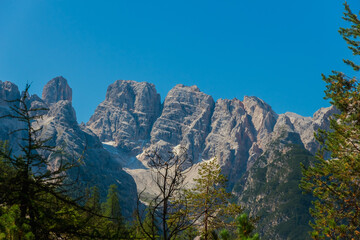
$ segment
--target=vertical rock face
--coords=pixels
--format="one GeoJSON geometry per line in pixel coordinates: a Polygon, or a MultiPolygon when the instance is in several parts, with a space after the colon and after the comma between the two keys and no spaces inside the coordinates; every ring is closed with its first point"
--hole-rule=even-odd
{"type": "Polygon", "coordinates": [[[214,112],[211,119],[211,131],[207,137],[205,145],[206,145],[205,149],[202,155],[203,159],[208,159],[216,157],[223,169],[223,173],[227,175],[231,184],[246,170],[247,161],[249,157],[249,150],[256,139],[256,131],[251,121],[251,117],[246,113],[242,102],[236,99],[230,100],[220,99],[216,102],[214,112]]]}
{"type": "Polygon", "coordinates": [[[335,107],[332,106],[327,108],[322,108],[315,112],[312,118],[310,117],[304,117],[294,113],[287,113],[283,114],[288,117],[292,124],[295,131],[299,133],[302,141],[306,149],[313,154],[315,154],[317,150],[319,145],[314,137],[314,133],[316,133],[318,129],[325,129],[325,130],[329,129],[330,123],[330,117],[334,114],[339,112],[335,107]]]}
{"type": "MultiPolygon", "coordinates": [[[[82,163],[78,168],[69,170],[68,177],[74,181],[83,189],[89,186],[98,186],[100,190],[102,197],[105,197],[107,189],[111,184],[117,184],[119,189],[121,204],[123,207],[123,212],[126,216],[130,216],[135,207],[136,197],[136,186],[134,180],[127,173],[122,170],[121,165],[114,160],[109,153],[103,147],[97,136],[83,126],[79,126],[76,120],[76,114],[69,100],[61,100],[52,104],[46,116],[38,124],[43,127],[41,134],[42,139],[52,139],[47,143],[54,146],[60,146],[67,154],[67,156],[71,156],[70,161],[75,161],[82,158],[82,163]]],[[[52,165],[56,166],[57,158],[51,155],[47,157],[51,159],[52,165]]]]}
{"type": "Polygon", "coordinates": [[[239,203],[249,212],[251,216],[258,216],[260,219],[257,224],[257,230],[261,235],[261,239],[309,239],[308,232],[310,229],[308,223],[311,219],[309,212],[309,208],[313,199],[308,195],[304,195],[299,187],[300,180],[302,176],[300,166],[300,162],[307,166],[313,161],[313,156],[303,148],[299,134],[283,129],[278,138],[274,138],[269,144],[269,148],[257,159],[253,165],[236,184],[233,191],[238,197],[239,203]]]}
{"type": "Polygon", "coordinates": [[[262,100],[256,97],[252,96],[245,96],[243,102],[244,108],[247,113],[251,116],[251,121],[255,129],[256,138],[251,147],[249,151],[249,157],[247,161],[247,170],[251,168],[256,159],[261,156],[265,149],[266,149],[267,145],[271,139],[271,134],[273,130],[277,120],[278,116],[272,109],[269,105],[262,100]]]}
{"type": "Polygon", "coordinates": [[[58,102],[56,101],[65,100],[72,101],[72,90],[69,86],[66,79],[61,76],[60,76],[53,79],[47,83],[43,89],[42,98],[46,103],[50,105],[51,104],[58,102]]]}
{"type": "MultiPolygon", "coordinates": [[[[0,116],[3,116],[7,115],[12,114],[11,106],[19,106],[18,102],[9,102],[20,98],[20,93],[16,85],[8,81],[4,82],[0,81],[0,116]]],[[[22,128],[23,123],[15,119],[7,118],[0,118],[0,140],[4,141],[8,140],[12,148],[16,151],[18,146],[14,141],[19,138],[21,133],[20,132],[12,133],[16,130],[22,128]]]]}
{"type": "Polygon", "coordinates": [[[202,92],[195,86],[189,87],[179,84],[174,87],[168,94],[165,99],[162,114],[156,121],[151,132],[151,143],[155,148],[158,147],[164,148],[164,146],[173,147],[180,145],[188,149],[190,155],[194,161],[197,161],[204,147],[205,139],[209,131],[211,117],[214,106],[214,101],[212,97],[202,92]]]}
{"type": "MultiPolygon", "coordinates": [[[[153,83],[119,80],[109,86],[104,100],[97,108],[87,124],[79,126],[76,119],[76,114],[71,103],[72,96],[71,89],[64,78],[58,77],[50,81],[44,88],[42,100],[35,95],[30,96],[28,105],[32,108],[50,108],[43,120],[39,123],[43,128],[41,133],[43,138],[51,138],[51,145],[61,146],[75,157],[82,157],[84,163],[80,168],[80,184],[98,184],[104,197],[107,186],[115,182],[119,187],[122,204],[125,208],[125,215],[129,216],[136,203],[136,186],[134,180],[141,186],[152,183],[150,171],[145,164],[147,158],[145,152],[156,150],[158,154],[168,156],[168,151],[180,151],[180,146],[185,147],[194,162],[216,158],[229,180],[229,186],[237,195],[239,200],[252,214],[262,216],[260,224],[264,239],[305,239],[301,232],[306,232],[308,219],[307,211],[309,200],[302,197],[297,183],[301,176],[299,162],[306,164],[311,160],[311,154],[307,150],[314,154],[318,147],[313,134],[317,129],[328,129],[330,116],[338,111],[333,107],[320,109],[311,117],[303,117],[294,113],[276,114],[268,104],[256,97],[244,97],[244,101],[220,99],[215,103],[212,97],[200,91],[196,86],[188,87],[180,84],[175,86],[167,95],[163,105],[153,83]],[[102,142],[109,142],[105,145],[107,150],[103,148],[102,142]],[[128,174],[122,169],[121,163],[128,174]],[[282,231],[286,228],[292,231],[282,231]]],[[[0,81],[0,99],[13,100],[21,96],[15,84],[0,81]]],[[[19,123],[10,119],[0,119],[0,138],[9,140],[9,132],[19,128],[19,123]]],[[[0,101],[0,116],[8,114],[10,109],[8,102],[0,101]]],[[[77,177],[76,173],[70,173],[71,178],[77,177]]],[[[150,185],[147,189],[155,189],[150,185]]]]}
{"type": "Polygon", "coordinates": [[[8,81],[2,82],[1,80],[0,82],[0,97],[1,101],[0,102],[0,106],[8,106],[9,104],[9,103],[5,101],[10,101],[14,100],[19,99],[20,95],[20,93],[17,86],[14,84],[8,81]]]}
{"type": "MultiPolygon", "coordinates": [[[[71,103],[71,90],[64,78],[55,78],[46,85],[43,92],[44,100],[40,99],[37,95],[28,95],[26,104],[30,109],[41,108],[48,108],[48,110],[35,111],[31,113],[37,115],[44,114],[42,119],[33,122],[34,129],[42,128],[38,133],[42,139],[51,139],[45,143],[51,146],[57,146],[67,153],[61,156],[69,161],[76,161],[82,158],[82,164],[66,173],[68,178],[73,180],[76,186],[78,191],[87,187],[97,185],[101,192],[102,197],[105,198],[107,189],[111,184],[117,184],[120,194],[120,198],[123,208],[123,212],[125,216],[130,217],[135,208],[136,200],[136,186],[134,181],[130,175],[123,171],[121,165],[112,158],[108,151],[106,151],[96,135],[84,127],[79,126],[76,119],[76,114],[71,103]]],[[[16,146],[22,141],[21,135],[24,131],[19,131],[12,135],[8,134],[13,131],[26,128],[13,118],[0,118],[0,136],[1,140],[10,140],[10,144],[16,146]]],[[[2,100],[12,100],[19,99],[20,94],[16,85],[8,82],[0,82],[0,117],[9,114],[14,114],[10,108],[10,103],[2,100]]],[[[50,170],[56,168],[59,160],[59,155],[50,152],[46,153],[42,153],[49,159],[50,165],[48,166],[50,170]]],[[[20,150],[16,149],[12,152],[17,155],[20,150]]]]}
{"type": "MultiPolygon", "coordinates": [[[[44,139],[51,139],[50,144],[54,146],[60,146],[75,160],[81,158],[83,163],[79,168],[69,172],[68,177],[73,180],[78,179],[77,183],[84,188],[90,186],[98,186],[103,197],[105,197],[107,189],[111,184],[117,184],[118,186],[121,203],[125,215],[130,216],[135,207],[136,197],[136,186],[134,181],[130,175],[123,171],[121,165],[113,159],[108,151],[106,151],[96,135],[83,126],[79,126],[76,119],[76,114],[71,103],[71,89],[63,78],[55,78],[48,83],[44,88],[43,93],[44,98],[43,100],[49,104],[49,110],[43,119],[38,124],[43,127],[41,134],[44,139]],[[57,97],[49,100],[49,89],[59,91],[52,93],[57,97]]],[[[54,159],[53,164],[56,164],[56,159],[54,159]]],[[[48,157],[52,160],[52,154],[48,157]]]]}
{"type": "Polygon", "coordinates": [[[257,134],[257,143],[261,148],[265,148],[266,145],[269,140],[270,133],[272,132],[277,120],[278,116],[272,109],[269,105],[262,100],[256,97],[251,97],[245,96],[243,101],[244,107],[247,113],[251,116],[252,122],[256,130],[257,134]]]}
{"type": "Polygon", "coordinates": [[[114,141],[118,147],[126,151],[139,152],[145,141],[149,140],[152,126],[156,119],[160,114],[161,107],[160,96],[157,92],[154,85],[144,82],[139,83],[134,81],[129,81],[119,80],[108,87],[105,100],[96,108],[95,112],[87,124],[87,127],[93,131],[98,136],[102,142],[114,141]]]}

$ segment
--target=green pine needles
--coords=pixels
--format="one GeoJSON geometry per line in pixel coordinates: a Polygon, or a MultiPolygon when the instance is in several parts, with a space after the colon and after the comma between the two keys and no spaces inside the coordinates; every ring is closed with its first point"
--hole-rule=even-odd
{"type": "MultiPolygon", "coordinates": [[[[313,202],[313,207],[310,211],[314,221],[310,223],[313,229],[311,234],[314,239],[360,239],[360,87],[357,77],[349,77],[341,72],[333,71],[333,74],[327,77],[323,75],[323,79],[327,84],[325,94],[327,99],[331,99],[331,104],[335,106],[340,112],[331,119],[331,131],[318,131],[317,138],[322,147],[317,156],[317,160],[313,165],[308,168],[303,168],[303,177],[300,185],[302,189],[312,194],[318,199],[313,202]]],[[[360,56],[360,20],[350,9],[347,3],[345,3],[345,11],[343,19],[350,23],[349,28],[341,28],[339,31],[347,43],[349,48],[355,57],[360,56]]],[[[344,63],[351,67],[355,73],[359,72],[360,66],[351,60],[344,60],[344,63]]]]}

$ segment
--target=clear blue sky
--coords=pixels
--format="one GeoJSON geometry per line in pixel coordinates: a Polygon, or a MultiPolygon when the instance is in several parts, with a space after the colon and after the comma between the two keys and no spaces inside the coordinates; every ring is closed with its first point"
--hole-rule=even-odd
{"type": "MultiPolygon", "coordinates": [[[[73,104],[76,110],[79,122],[88,120],[99,103],[104,100],[107,86],[120,78],[154,83],[163,100],[168,91],[176,84],[196,85],[204,92],[213,96],[215,100],[219,98],[237,98],[242,100],[244,95],[255,95],[267,101],[278,114],[290,111],[310,117],[318,108],[330,105],[323,99],[324,84],[321,79],[321,73],[327,74],[334,69],[349,73],[349,69],[342,63],[342,59],[351,56],[337,30],[341,26],[345,26],[342,17],[343,8],[341,0],[303,0],[299,1],[279,0],[226,0],[222,1],[200,0],[163,1],[135,0],[121,1],[1,0],[0,5],[0,80],[15,82],[22,90],[27,82],[32,82],[31,92],[41,95],[42,87],[53,77],[61,75],[67,79],[73,90],[73,104]]],[[[360,0],[348,0],[349,4],[357,14],[360,9],[360,0]]]]}

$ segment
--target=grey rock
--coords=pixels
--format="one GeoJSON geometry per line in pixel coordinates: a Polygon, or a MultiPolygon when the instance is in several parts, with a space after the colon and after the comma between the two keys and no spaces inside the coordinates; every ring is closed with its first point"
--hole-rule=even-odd
{"type": "Polygon", "coordinates": [[[331,106],[331,107],[318,109],[318,111],[314,113],[313,117],[304,117],[297,114],[288,112],[283,115],[287,116],[291,123],[295,132],[299,133],[302,141],[306,149],[314,155],[318,149],[319,145],[314,136],[314,132],[315,133],[320,129],[329,130],[330,124],[330,119],[332,115],[339,112],[335,107],[331,106]]]}
{"type": "Polygon", "coordinates": [[[8,107],[9,105],[10,104],[6,101],[12,101],[20,98],[20,93],[17,86],[14,84],[8,81],[2,82],[1,80],[0,83],[0,97],[1,101],[0,102],[0,106],[3,106],[8,107]]]}
{"type": "MultiPolygon", "coordinates": [[[[33,121],[33,129],[42,129],[37,132],[37,137],[44,139],[49,139],[45,145],[56,146],[64,151],[60,158],[59,155],[48,151],[41,151],[39,152],[49,159],[49,170],[54,169],[62,158],[72,162],[81,162],[76,168],[70,169],[66,176],[75,183],[72,187],[77,190],[75,194],[97,184],[104,200],[107,189],[110,184],[117,184],[119,189],[121,202],[123,207],[123,212],[125,216],[130,217],[135,208],[136,200],[136,186],[134,181],[131,176],[124,171],[121,166],[103,147],[97,136],[88,129],[83,126],[81,127],[77,124],[75,111],[72,106],[70,100],[61,100],[46,102],[35,95],[27,94],[26,105],[29,109],[34,110],[31,114],[38,115],[45,114],[37,121],[33,121]]],[[[19,144],[22,144],[22,138],[25,131],[16,131],[15,134],[9,134],[13,131],[26,128],[23,123],[13,118],[0,118],[0,134],[1,140],[9,140],[15,156],[20,153],[19,144]]],[[[19,101],[9,102],[20,98],[20,94],[16,85],[9,82],[0,82],[0,116],[3,116],[14,113],[11,109],[11,105],[19,106],[19,101]]],[[[46,89],[55,82],[53,80],[47,85],[46,89]]],[[[54,92],[57,97],[65,94],[54,92]]],[[[44,95],[48,101],[47,94],[44,95]]],[[[44,89],[44,94],[48,91],[44,89]]]]}
{"type": "Polygon", "coordinates": [[[66,100],[71,102],[72,100],[72,90],[69,86],[66,79],[61,76],[60,76],[51,80],[44,86],[42,94],[42,99],[49,105],[57,102],[61,100],[66,100]]]}
{"type": "Polygon", "coordinates": [[[19,102],[10,102],[20,98],[20,93],[17,86],[10,82],[6,81],[4,82],[0,81],[0,116],[3,118],[0,118],[0,141],[9,141],[10,147],[14,151],[19,151],[17,141],[21,136],[22,132],[14,132],[15,130],[23,128],[24,124],[16,119],[13,118],[3,117],[7,115],[14,114],[11,108],[15,106],[15,108],[19,106],[19,102]]]}
{"type": "Polygon", "coordinates": [[[257,143],[260,148],[264,148],[269,141],[270,135],[276,123],[278,116],[272,109],[271,106],[266,103],[262,100],[256,97],[250,96],[245,96],[243,101],[244,107],[246,111],[252,118],[252,122],[257,132],[257,143]]]}
{"type": "Polygon", "coordinates": [[[248,158],[246,170],[248,171],[253,165],[256,160],[260,157],[263,152],[263,151],[258,145],[256,142],[254,142],[249,150],[249,158],[248,158]]]}
{"type": "MultiPolygon", "coordinates": [[[[83,125],[77,124],[76,114],[71,102],[71,96],[69,100],[63,100],[64,94],[58,93],[54,94],[61,97],[57,101],[47,101],[50,105],[47,114],[36,124],[42,127],[41,138],[51,140],[47,143],[53,146],[61,147],[66,154],[65,157],[70,161],[78,161],[80,158],[82,163],[76,168],[69,171],[68,177],[77,183],[80,189],[97,185],[99,188],[103,199],[106,197],[107,189],[112,183],[118,186],[121,204],[123,208],[123,212],[125,216],[131,216],[132,212],[135,208],[136,198],[136,186],[134,181],[131,176],[126,173],[122,168],[120,163],[115,160],[108,151],[104,149],[102,144],[97,136],[83,125]]],[[[52,154],[48,156],[54,168],[58,161],[57,157],[52,154]]],[[[54,84],[54,78],[44,88],[43,93],[46,93],[50,85],[54,84]]],[[[41,101],[33,96],[32,106],[37,101],[37,105],[41,105],[41,101]]],[[[64,88],[58,88],[61,93],[64,88]]],[[[66,83],[66,89],[70,89],[66,83]]],[[[63,86],[64,82],[59,85],[63,86]]]]}
{"type": "MultiPolygon", "coordinates": [[[[309,239],[308,232],[310,229],[308,222],[312,219],[308,211],[311,204],[311,197],[302,193],[298,186],[302,177],[300,163],[301,162],[307,167],[314,157],[303,147],[299,134],[293,131],[287,131],[286,128],[278,128],[280,134],[268,144],[268,148],[260,157],[256,159],[251,168],[239,179],[234,188],[234,192],[237,196],[240,204],[245,207],[245,211],[249,212],[250,216],[254,216],[261,217],[257,224],[257,230],[260,234],[262,239],[309,239]]],[[[287,121],[285,117],[281,119],[287,121]]]]}
{"type": "MultiPolygon", "coordinates": [[[[189,157],[196,163],[205,160],[216,158],[222,167],[222,172],[229,177],[229,189],[233,189],[242,204],[254,215],[266,212],[261,231],[271,239],[286,239],[286,235],[276,235],[276,228],[290,223],[293,214],[301,214],[296,209],[288,208],[287,204],[294,204],[295,198],[301,198],[296,191],[293,196],[286,194],[294,191],[294,180],[299,178],[299,160],[311,156],[305,149],[314,154],[319,146],[313,135],[317,129],[328,129],[330,116],[338,111],[333,107],[320,109],[311,117],[305,117],[292,113],[276,114],[269,105],[259,98],[245,96],[243,101],[220,99],[215,103],[212,97],[200,91],[196,86],[188,87],[180,84],[175,86],[167,95],[162,106],[154,85],[144,82],[118,80],[109,86],[104,100],[97,108],[87,124],[78,124],[75,111],[71,103],[72,96],[71,89],[64,78],[58,77],[50,81],[44,88],[42,99],[35,95],[29,96],[28,106],[33,109],[45,109],[38,114],[46,113],[45,117],[37,125],[42,127],[41,138],[50,138],[49,144],[62,147],[71,159],[83,159],[78,171],[69,172],[69,177],[75,179],[80,176],[79,184],[83,187],[98,184],[105,198],[107,186],[115,182],[119,186],[121,199],[125,215],[129,217],[136,204],[136,187],[140,190],[146,186],[149,197],[156,188],[151,178],[151,171],[146,164],[148,160],[146,153],[155,151],[163,156],[168,156],[169,152],[179,152],[183,146],[187,149],[189,157]]],[[[15,84],[0,81],[0,100],[14,100],[21,96],[15,84]]],[[[15,137],[8,134],[20,127],[19,122],[3,118],[0,122],[0,138],[13,141],[15,137]]],[[[10,102],[0,101],[0,116],[10,113],[10,102]]],[[[50,155],[54,168],[59,160],[50,155]]],[[[196,177],[196,172],[192,171],[191,177],[196,177]]]]}
{"type": "MultiPolygon", "coordinates": [[[[121,165],[113,159],[109,153],[103,147],[97,136],[85,127],[81,127],[77,124],[75,111],[72,106],[70,101],[62,100],[51,105],[48,114],[38,124],[44,128],[41,133],[42,139],[51,139],[49,144],[55,146],[59,146],[64,150],[69,161],[76,161],[81,158],[82,163],[76,168],[72,170],[68,173],[68,177],[74,181],[80,186],[80,189],[97,185],[104,200],[108,186],[112,184],[117,184],[119,190],[123,212],[126,216],[130,216],[135,207],[136,193],[136,185],[130,175],[123,171],[121,165]]],[[[56,166],[56,160],[52,154],[48,157],[56,166]]]]}
{"type": "Polygon", "coordinates": [[[123,150],[137,153],[141,151],[143,146],[150,138],[150,132],[153,124],[159,115],[161,110],[160,95],[157,93],[154,85],[144,82],[140,82],[119,80],[108,87],[105,100],[97,108],[87,124],[87,127],[93,131],[98,136],[102,142],[107,142],[114,141],[116,145],[123,150]]]}
{"type": "MultiPolygon", "coordinates": [[[[299,133],[295,131],[295,128],[292,123],[290,119],[287,115],[281,114],[279,116],[271,134],[271,140],[274,141],[279,141],[279,138],[283,144],[291,144],[291,143],[303,145],[299,133]]],[[[272,143],[270,145],[266,147],[268,149],[273,147],[272,143]]]]}
{"type": "Polygon", "coordinates": [[[169,92],[165,99],[161,116],[156,121],[153,126],[151,133],[151,144],[156,146],[161,141],[172,147],[180,145],[188,150],[189,155],[195,162],[198,161],[200,154],[204,148],[205,139],[209,132],[211,116],[214,108],[214,101],[212,97],[202,92],[195,86],[188,87],[181,84],[179,84],[169,91],[169,92]]]}
{"type": "Polygon", "coordinates": [[[230,100],[220,99],[216,102],[214,112],[211,119],[211,131],[206,138],[205,147],[202,155],[203,159],[209,159],[216,157],[222,167],[223,173],[227,175],[230,183],[230,185],[237,180],[246,169],[247,163],[249,156],[249,151],[256,139],[256,131],[251,121],[251,117],[246,113],[242,102],[236,99],[230,100]]]}
{"type": "Polygon", "coordinates": [[[252,96],[245,96],[243,101],[244,107],[247,113],[252,117],[252,121],[256,130],[257,130],[259,138],[263,137],[272,131],[278,117],[278,116],[272,109],[270,105],[269,105],[259,98],[252,96]]]}

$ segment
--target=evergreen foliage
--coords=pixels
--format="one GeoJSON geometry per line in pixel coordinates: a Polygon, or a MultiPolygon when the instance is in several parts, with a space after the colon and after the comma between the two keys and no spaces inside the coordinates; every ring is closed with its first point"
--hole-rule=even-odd
{"type": "Polygon", "coordinates": [[[247,214],[244,213],[237,217],[236,221],[237,223],[237,231],[238,239],[241,240],[259,240],[259,234],[257,233],[253,234],[253,232],[255,229],[255,227],[248,217],[247,214]]]}
{"type": "Polygon", "coordinates": [[[201,236],[206,240],[211,239],[212,232],[231,225],[231,221],[244,210],[238,205],[230,203],[231,193],[226,192],[226,177],[221,174],[221,170],[219,164],[216,163],[216,158],[214,160],[203,162],[198,170],[199,178],[195,179],[195,186],[191,189],[187,191],[187,200],[189,204],[189,210],[193,218],[200,219],[201,223],[200,230],[201,236]]]}
{"type": "MultiPolygon", "coordinates": [[[[340,112],[331,119],[331,131],[319,131],[317,135],[318,141],[322,144],[322,148],[317,155],[317,160],[311,167],[303,169],[303,177],[301,185],[302,189],[314,195],[318,199],[313,202],[313,207],[310,211],[314,219],[311,225],[313,229],[312,234],[313,239],[360,239],[360,189],[359,185],[360,179],[360,87],[357,77],[348,77],[345,73],[334,71],[332,75],[328,76],[323,75],[323,79],[327,84],[325,93],[326,97],[340,112]],[[327,159],[328,153],[332,155],[327,159]]],[[[345,3],[345,11],[343,19],[350,23],[349,28],[340,28],[339,32],[347,43],[349,48],[355,57],[360,56],[360,19],[350,9],[347,3],[345,3]]],[[[359,72],[360,66],[351,60],[344,60],[344,63],[352,68],[355,72],[359,72]]]]}
{"type": "Polygon", "coordinates": [[[244,203],[245,211],[251,213],[251,216],[258,215],[257,228],[262,239],[282,239],[303,240],[309,238],[307,232],[312,229],[307,224],[311,220],[311,216],[308,211],[312,198],[308,195],[304,195],[299,187],[300,181],[302,177],[300,163],[307,167],[315,158],[302,146],[294,144],[285,144],[275,141],[270,150],[266,151],[260,158],[258,158],[252,167],[235,186],[234,190],[236,194],[241,196],[241,202],[244,203]],[[245,185],[246,181],[251,179],[251,184],[245,185]]]}
{"type": "MultiPolygon", "coordinates": [[[[109,188],[106,202],[104,204],[104,214],[107,218],[108,216],[114,224],[116,224],[120,225],[122,222],[122,217],[121,210],[119,202],[119,198],[117,188],[118,187],[114,184],[113,184],[109,186],[109,188]]],[[[95,197],[97,197],[98,193],[95,192],[95,197]]]]}
{"type": "Polygon", "coordinates": [[[125,239],[128,235],[128,231],[125,229],[124,222],[121,212],[121,209],[119,201],[120,200],[118,194],[117,185],[113,184],[109,186],[107,198],[106,202],[103,205],[103,215],[108,218],[106,225],[106,232],[110,235],[110,239],[125,239]]]}
{"type": "Polygon", "coordinates": [[[80,204],[80,199],[74,199],[68,196],[80,195],[73,192],[72,183],[66,180],[66,174],[68,170],[75,166],[77,162],[67,158],[58,147],[47,145],[47,139],[40,138],[41,127],[38,127],[37,121],[47,109],[31,109],[28,103],[28,92],[29,86],[27,86],[20,99],[10,102],[13,113],[5,116],[21,123],[23,127],[16,131],[21,133],[22,138],[18,142],[21,152],[14,154],[6,142],[0,144],[0,239],[11,239],[15,240],[26,239],[128,239],[126,231],[122,231],[121,213],[116,189],[111,185],[106,205],[105,212],[101,212],[98,188],[92,188],[90,197],[84,206],[80,204]]]}
{"type": "Polygon", "coordinates": [[[15,156],[11,150],[4,148],[0,150],[1,163],[0,176],[1,174],[0,191],[1,203],[9,209],[14,210],[13,206],[18,206],[19,210],[19,215],[15,224],[20,227],[17,234],[19,239],[24,238],[26,234],[20,229],[24,226],[29,226],[31,232],[36,239],[46,239],[52,236],[60,236],[66,233],[70,235],[80,233],[81,226],[76,224],[70,228],[67,222],[62,222],[65,216],[74,216],[73,207],[78,204],[65,195],[66,189],[63,183],[66,176],[65,172],[75,165],[73,163],[63,158],[59,150],[52,146],[46,145],[47,139],[39,138],[39,133],[42,127],[37,128],[36,121],[42,117],[41,112],[47,109],[31,109],[28,105],[28,92],[29,86],[27,86],[20,99],[9,102],[13,113],[2,117],[10,118],[21,123],[23,128],[16,130],[21,133],[22,139],[18,140],[21,153],[15,156]],[[40,153],[46,153],[52,154],[56,159],[58,164],[49,170],[50,160],[40,153]]]}

